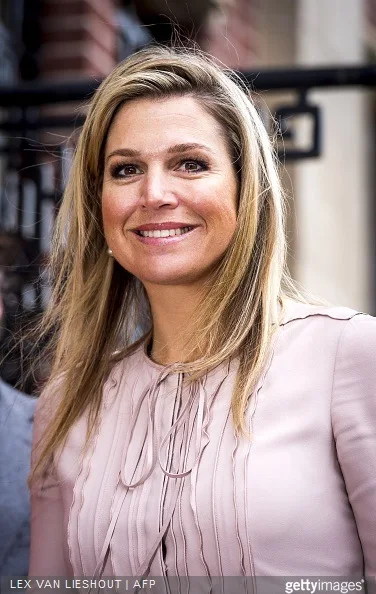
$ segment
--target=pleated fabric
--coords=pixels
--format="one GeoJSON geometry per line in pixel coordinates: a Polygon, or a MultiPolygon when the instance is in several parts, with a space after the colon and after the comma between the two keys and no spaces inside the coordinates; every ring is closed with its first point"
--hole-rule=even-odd
{"type": "MultiPolygon", "coordinates": [[[[238,512],[244,505],[246,473],[245,459],[251,447],[250,443],[240,445],[235,435],[231,419],[231,392],[235,379],[237,363],[223,365],[189,387],[182,387],[182,374],[155,364],[147,358],[143,348],[128,361],[130,367],[138,370],[131,385],[129,374],[119,369],[109,385],[105,403],[109,416],[107,425],[104,417],[90,449],[83,461],[74,489],[74,499],[70,513],[71,520],[69,529],[71,562],[77,572],[87,575],[188,575],[194,567],[194,575],[223,575],[235,568],[245,575],[250,574],[252,562],[244,528],[244,520],[238,512]],[[234,546],[222,554],[220,542],[233,542],[234,546]],[[88,556],[87,541],[92,541],[92,548],[88,556]],[[110,418],[117,421],[110,428],[110,418]],[[103,478],[99,486],[98,476],[103,478]]],[[[249,409],[248,418],[250,423],[252,415],[249,409]]]]}

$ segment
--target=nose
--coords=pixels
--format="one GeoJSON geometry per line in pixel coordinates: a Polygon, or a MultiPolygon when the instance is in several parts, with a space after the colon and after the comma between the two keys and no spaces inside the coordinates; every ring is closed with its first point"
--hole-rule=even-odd
{"type": "Polygon", "coordinates": [[[141,206],[144,208],[158,208],[162,206],[167,206],[174,207],[177,205],[178,201],[176,194],[172,189],[170,181],[168,178],[168,173],[158,168],[151,168],[144,176],[141,199],[141,206]]]}

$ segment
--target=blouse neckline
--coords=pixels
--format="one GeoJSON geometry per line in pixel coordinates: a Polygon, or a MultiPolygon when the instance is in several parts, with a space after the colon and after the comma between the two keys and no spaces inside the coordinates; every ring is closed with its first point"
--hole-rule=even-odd
{"type": "MultiPolygon", "coordinates": [[[[148,343],[150,339],[150,335],[149,337],[148,335],[141,345],[140,350],[142,357],[143,360],[148,366],[153,368],[160,372],[164,370],[168,367],[170,367],[174,365],[174,363],[170,364],[160,364],[151,359],[147,352],[148,348],[148,343]]],[[[171,369],[171,370],[170,374],[179,373],[171,369]]]]}

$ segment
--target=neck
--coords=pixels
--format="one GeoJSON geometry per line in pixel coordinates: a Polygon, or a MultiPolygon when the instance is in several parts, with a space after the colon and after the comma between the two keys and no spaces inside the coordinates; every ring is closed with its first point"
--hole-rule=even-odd
{"type": "Polygon", "coordinates": [[[192,358],[191,350],[198,330],[194,328],[192,320],[202,298],[202,293],[191,286],[156,286],[146,288],[151,308],[153,323],[153,335],[152,342],[149,346],[149,356],[157,363],[164,365],[177,362],[187,362],[200,356],[192,358]]]}

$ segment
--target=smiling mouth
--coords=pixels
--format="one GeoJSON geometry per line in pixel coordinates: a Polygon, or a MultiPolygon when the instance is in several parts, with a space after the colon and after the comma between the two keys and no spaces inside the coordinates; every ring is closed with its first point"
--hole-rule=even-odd
{"type": "Polygon", "coordinates": [[[136,235],[137,234],[143,237],[160,238],[164,238],[178,236],[182,235],[192,230],[195,227],[189,226],[188,227],[166,230],[160,230],[140,231],[136,231],[136,235]]]}

